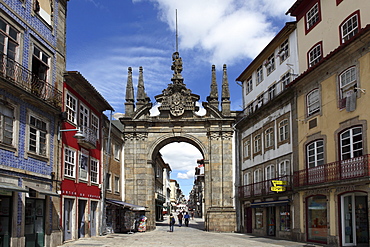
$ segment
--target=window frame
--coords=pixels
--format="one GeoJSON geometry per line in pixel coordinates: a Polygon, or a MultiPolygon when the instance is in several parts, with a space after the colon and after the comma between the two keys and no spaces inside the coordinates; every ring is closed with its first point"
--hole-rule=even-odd
{"type": "Polygon", "coordinates": [[[312,47],[307,53],[307,61],[309,69],[311,67],[312,67],[321,61],[323,57],[323,45],[322,41],[321,41],[312,46],[312,47]],[[316,51],[318,54],[318,56],[315,55],[316,51]]]}
{"type": "Polygon", "coordinates": [[[268,149],[274,148],[275,142],[274,133],[275,135],[274,131],[274,127],[272,126],[270,127],[269,127],[265,130],[264,134],[265,140],[265,147],[266,151],[268,149]]]}
{"type": "Polygon", "coordinates": [[[92,133],[96,135],[96,138],[98,141],[99,137],[99,125],[100,123],[99,118],[96,114],[92,113],[91,114],[91,118],[90,116],[91,120],[90,119],[91,123],[91,129],[92,133]]]}
{"type": "Polygon", "coordinates": [[[341,23],[339,27],[340,39],[340,44],[344,44],[346,42],[354,36],[359,32],[361,28],[360,16],[360,12],[361,11],[357,10],[350,15],[341,23]],[[354,28],[345,35],[343,34],[344,30],[343,30],[345,25],[347,25],[355,16],[356,18],[357,26],[358,27],[354,28]]]}
{"type": "Polygon", "coordinates": [[[113,145],[113,151],[114,159],[118,161],[120,160],[120,155],[121,151],[120,146],[119,144],[115,142],[113,145]]]}
{"type": "MultiPolygon", "coordinates": [[[[52,72],[52,56],[51,52],[48,52],[43,46],[36,44],[36,40],[32,45],[32,58],[31,67],[32,73],[36,75],[38,79],[45,83],[50,83],[52,80],[51,76],[52,72]],[[45,66],[44,77],[43,79],[41,75],[41,73],[37,74],[33,71],[36,62],[40,63],[38,67],[45,66]],[[35,49],[39,50],[39,54],[35,54],[35,49]],[[47,61],[43,61],[46,57],[47,61]]],[[[40,69],[41,68],[37,69],[40,70],[40,69]]]]}
{"type": "Polygon", "coordinates": [[[77,151],[69,147],[65,147],[64,150],[64,160],[63,164],[64,168],[64,177],[75,178],[76,176],[76,164],[77,160],[76,159],[77,151]],[[72,162],[68,160],[67,162],[67,154],[69,158],[74,160],[72,162]],[[68,154],[73,154],[72,156],[68,154]],[[68,165],[68,166],[66,165],[67,163],[68,165]],[[70,172],[67,172],[68,171],[70,172]]]}
{"type": "Polygon", "coordinates": [[[274,83],[268,88],[267,92],[268,90],[268,100],[270,101],[275,98],[277,94],[276,93],[276,83],[274,83]]]}
{"type": "Polygon", "coordinates": [[[253,136],[253,154],[256,155],[262,152],[262,134],[260,133],[258,133],[253,136]]]}
{"type": "Polygon", "coordinates": [[[88,181],[89,167],[89,153],[87,150],[83,149],[80,151],[79,160],[79,169],[78,178],[83,181],[88,181]]]}
{"type": "Polygon", "coordinates": [[[363,126],[359,125],[357,125],[346,129],[339,133],[339,140],[340,150],[339,148],[340,154],[340,160],[352,159],[353,158],[361,156],[364,154],[364,135],[363,126]],[[347,158],[343,158],[344,154],[343,149],[343,136],[346,132],[350,132],[349,138],[349,144],[345,146],[349,146],[349,152],[346,152],[346,154],[349,153],[351,157],[347,158]],[[355,149],[354,146],[361,142],[361,149],[355,149]],[[357,136],[361,136],[361,140],[359,141],[354,141],[354,140],[357,136]],[[360,134],[354,133],[356,134],[353,133],[355,129],[360,129],[360,134]],[[357,151],[361,150],[361,154],[355,154],[355,152],[359,152],[357,151]]]}
{"type": "Polygon", "coordinates": [[[0,107],[4,107],[4,114],[1,110],[0,113],[0,144],[3,145],[10,147],[15,147],[16,137],[16,106],[0,98],[0,107]],[[8,112],[12,114],[6,115],[5,111],[10,111],[8,112]],[[4,141],[4,139],[9,139],[9,141],[4,141]],[[8,124],[6,123],[10,120],[8,124]]]}
{"type": "Polygon", "coordinates": [[[271,180],[276,178],[276,173],[275,166],[274,164],[270,164],[265,167],[265,179],[266,181],[271,180]]]}
{"type": "Polygon", "coordinates": [[[279,179],[281,177],[289,176],[290,174],[291,167],[290,166],[290,161],[289,159],[285,159],[285,160],[279,162],[278,165],[278,175],[279,179]],[[284,170],[284,172],[281,171],[284,170]]]}
{"type": "Polygon", "coordinates": [[[276,68],[275,61],[275,53],[273,52],[267,59],[264,65],[265,65],[267,74],[268,77],[276,68]]]}
{"type": "Polygon", "coordinates": [[[306,148],[306,159],[307,167],[308,169],[317,167],[323,165],[324,165],[325,159],[325,144],[323,139],[317,139],[307,143],[306,148]],[[310,161],[310,157],[312,157],[315,159],[312,161],[310,161]],[[310,154],[310,151],[313,151],[313,154],[310,154]],[[320,153],[320,149],[321,147],[322,151],[320,153]],[[313,146],[313,148],[310,148],[310,146],[313,146]],[[320,158],[320,155],[322,155],[322,158],[320,158]],[[321,143],[321,145],[317,145],[320,143],[321,143]],[[309,165],[312,164],[314,165],[309,165]]]}
{"type": "Polygon", "coordinates": [[[98,184],[99,182],[99,163],[98,159],[92,158],[94,157],[90,157],[90,182],[94,184],[98,184]]]}
{"type": "Polygon", "coordinates": [[[316,88],[312,90],[306,95],[306,103],[307,117],[310,117],[320,112],[321,111],[321,107],[320,92],[319,88],[316,88]],[[316,94],[314,93],[317,93],[317,99],[312,102],[310,102],[312,95],[316,94]],[[316,106],[315,108],[311,108],[314,106],[316,106]]]}
{"type": "Polygon", "coordinates": [[[77,118],[78,102],[77,98],[73,96],[70,92],[67,92],[66,95],[65,107],[67,118],[67,120],[76,125],[77,123],[77,118]]]}
{"type": "Polygon", "coordinates": [[[246,160],[251,158],[251,143],[250,136],[248,136],[248,137],[244,139],[243,144],[243,159],[246,160]]]}
{"type": "Polygon", "coordinates": [[[281,87],[281,91],[284,91],[287,85],[291,83],[291,75],[289,71],[285,73],[280,77],[281,87]]]}
{"type": "Polygon", "coordinates": [[[114,193],[119,194],[120,192],[120,177],[115,175],[114,176],[114,193]]]}
{"type": "Polygon", "coordinates": [[[50,129],[50,124],[49,120],[33,112],[29,111],[27,115],[27,153],[31,155],[34,155],[40,157],[47,158],[49,157],[50,129]],[[41,129],[38,125],[37,122],[42,122],[44,126],[45,124],[45,129],[41,129]],[[31,124],[32,119],[30,118],[34,118],[36,122],[36,125],[31,124]],[[33,146],[35,145],[35,150],[31,150],[32,145],[33,146]],[[43,147],[42,146],[44,146],[45,151],[44,152],[42,151],[43,147]],[[45,139],[44,141],[44,145],[43,145],[42,144],[42,140],[45,139]],[[31,144],[32,140],[35,144],[31,144]],[[36,139],[32,138],[35,137],[36,139]]]}
{"type": "Polygon", "coordinates": [[[246,95],[248,95],[253,89],[253,81],[252,77],[249,77],[246,81],[246,95]]]}
{"type": "Polygon", "coordinates": [[[289,52],[289,39],[286,39],[285,41],[280,44],[279,49],[277,56],[279,56],[280,60],[280,64],[284,62],[289,56],[290,55],[289,52]]]}
{"type": "Polygon", "coordinates": [[[256,85],[259,85],[264,79],[263,72],[263,68],[261,64],[257,69],[256,72],[256,85]]]}
{"type": "Polygon", "coordinates": [[[321,7],[320,2],[321,1],[317,0],[313,2],[311,7],[309,9],[305,14],[304,16],[305,24],[305,31],[306,35],[321,22],[322,18],[321,17],[321,7]],[[308,16],[308,15],[313,12],[317,5],[317,13],[311,17],[308,16]],[[310,23],[310,22],[315,16],[316,21],[314,23],[310,23]]]}
{"type": "Polygon", "coordinates": [[[285,118],[280,121],[279,121],[278,125],[279,131],[279,143],[286,141],[289,139],[289,119],[287,118],[285,118]],[[285,138],[286,139],[281,139],[282,135],[282,133],[285,138]],[[283,121],[285,123],[286,121],[286,124],[282,125],[283,121]]]}

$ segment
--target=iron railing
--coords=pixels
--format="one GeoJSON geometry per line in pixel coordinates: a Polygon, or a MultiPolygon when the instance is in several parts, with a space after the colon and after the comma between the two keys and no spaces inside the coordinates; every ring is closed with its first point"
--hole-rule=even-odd
{"type": "Polygon", "coordinates": [[[292,177],[291,175],[287,175],[285,176],[277,177],[273,179],[265,180],[260,182],[254,183],[248,185],[240,186],[238,189],[238,194],[240,199],[256,196],[263,196],[267,195],[276,194],[276,192],[271,190],[272,185],[273,187],[272,180],[287,181],[287,185],[283,185],[286,189],[286,191],[290,191],[292,189],[291,185],[292,183],[291,179],[292,177]]]}
{"type": "Polygon", "coordinates": [[[315,167],[301,170],[294,172],[294,186],[298,187],[323,183],[335,182],[337,181],[357,178],[370,176],[369,161],[369,154],[361,156],[350,159],[329,163],[315,167]]]}
{"type": "Polygon", "coordinates": [[[61,108],[62,96],[62,92],[52,85],[41,79],[34,74],[29,70],[6,55],[0,52],[0,76],[9,82],[24,90],[33,95],[44,101],[48,104],[53,106],[57,108],[61,108]]]}
{"type": "Polygon", "coordinates": [[[93,146],[94,147],[96,147],[96,143],[98,139],[98,134],[96,129],[91,128],[87,126],[80,126],[82,133],[83,131],[84,138],[81,140],[79,140],[80,142],[89,144],[93,146]]]}

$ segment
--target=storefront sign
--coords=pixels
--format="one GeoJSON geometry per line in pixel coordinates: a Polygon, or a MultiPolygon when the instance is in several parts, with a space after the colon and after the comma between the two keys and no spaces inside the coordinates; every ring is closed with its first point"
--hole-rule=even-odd
{"type": "Polygon", "coordinates": [[[278,192],[276,193],[281,192],[282,192],[286,191],[286,187],[282,186],[283,185],[287,185],[288,183],[287,181],[273,180],[271,181],[273,185],[271,188],[271,191],[278,192]]]}

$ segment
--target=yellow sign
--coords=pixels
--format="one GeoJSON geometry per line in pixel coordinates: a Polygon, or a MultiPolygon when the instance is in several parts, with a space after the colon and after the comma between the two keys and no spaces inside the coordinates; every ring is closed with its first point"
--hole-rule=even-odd
{"type": "Polygon", "coordinates": [[[274,186],[281,185],[286,185],[289,183],[287,181],[273,180],[271,181],[274,186]]]}
{"type": "Polygon", "coordinates": [[[280,186],[273,186],[275,187],[271,187],[271,191],[280,192],[286,191],[286,187],[280,186]]]}

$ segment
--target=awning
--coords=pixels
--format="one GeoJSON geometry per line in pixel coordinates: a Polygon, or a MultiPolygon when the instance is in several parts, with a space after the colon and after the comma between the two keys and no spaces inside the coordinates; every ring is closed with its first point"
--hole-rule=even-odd
{"type": "Polygon", "coordinates": [[[0,189],[11,191],[22,192],[29,192],[28,190],[14,184],[8,183],[0,182],[0,189]]]}
{"type": "Polygon", "coordinates": [[[107,202],[118,206],[122,206],[130,209],[133,211],[145,211],[145,207],[132,204],[117,200],[110,199],[106,199],[107,202]]]}
{"type": "Polygon", "coordinates": [[[60,197],[60,195],[55,192],[44,189],[37,187],[32,187],[26,186],[29,187],[31,189],[32,189],[43,195],[53,196],[60,197]]]}
{"type": "Polygon", "coordinates": [[[250,204],[252,208],[266,207],[281,206],[289,204],[289,200],[278,200],[274,201],[270,201],[260,202],[252,203],[250,204]]]}

